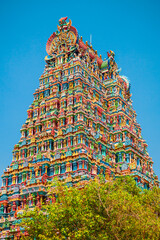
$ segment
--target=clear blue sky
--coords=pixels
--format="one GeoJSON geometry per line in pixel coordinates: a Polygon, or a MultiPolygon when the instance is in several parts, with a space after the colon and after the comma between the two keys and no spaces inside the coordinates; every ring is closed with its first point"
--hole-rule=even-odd
{"type": "Polygon", "coordinates": [[[76,27],[80,35],[82,35],[84,41],[89,40],[92,33],[92,44],[95,50],[105,58],[108,50],[113,50],[116,55],[116,59],[118,66],[122,68],[122,75],[126,76],[130,79],[133,105],[138,115],[137,119],[142,128],[142,135],[149,145],[148,150],[154,162],[154,169],[160,178],[160,94],[160,14],[160,2],[155,0],[113,1],[93,1],[82,0],[80,1],[62,1],[46,0],[48,1],[34,0],[22,1],[0,0],[0,22],[1,26],[0,49],[0,176],[5,168],[11,163],[13,146],[19,141],[20,135],[20,128],[25,121],[27,116],[27,110],[33,99],[33,94],[35,90],[39,85],[39,78],[43,71],[45,63],[44,58],[46,54],[45,48],[47,40],[50,36],[57,28],[58,20],[62,17],[67,16],[72,20],[72,24],[76,27]]]}

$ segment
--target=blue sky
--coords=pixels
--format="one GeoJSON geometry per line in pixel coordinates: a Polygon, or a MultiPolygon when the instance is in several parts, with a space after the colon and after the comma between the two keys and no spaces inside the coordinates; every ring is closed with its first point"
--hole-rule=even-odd
{"type": "Polygon", "coordinates": [[[147,141],[149,154],[153,158],[155,173],[160,177],[160,157],[159,153],[160,147],[160,59],[160,46],[159,42],[160,34],[160,2],[154,0],[116,1],[89,1],[85,0],[77,1],[56,1],[46,0],[48,1],[34,0],[22,1],[0,0],[0,22],[1,26],[0,49],[0,176],[5,168],[10,164],[12,159],[12,151],[15,144],[19,141],[20,135],[20,128],[25,121],[27,116],[27,110],[33,99],[33,94],[35,90],[39,85],[39,78],[43,71],[45,65],[44,58],[47,55],[45,49],[47,40],[53,32],[57,30],[58,20],[62,17],[68,16],[72,21],[72,25],[76,27],[79,33],[85,41],[90,39],[90,34],[92,34],[92,44],[94,48],[103,58],[107,57],[107,51],[113,50],[117,56],[115,56],[118,66],[122,68],[121,74],[130,78],[133,106],[137,113],[137,119],[142,128],[142,136],[147,141]]]}

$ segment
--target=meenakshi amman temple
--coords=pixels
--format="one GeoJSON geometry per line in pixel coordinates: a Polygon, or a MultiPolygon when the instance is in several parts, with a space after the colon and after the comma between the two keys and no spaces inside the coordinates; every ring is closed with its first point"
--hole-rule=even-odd
{"type": "Polygon", "coordinates": [[[121,175],[132,175],[138,186],[145,189],[149,189],[156,185],[159,185],[159,181],[153,170],[153,162],[147,151],[147,144],[141,135],[141,128],[136,119],[136,113],[132,106],[130,88],[130,84],[126,76],[120,76],[120,70],[115,61],[115,55],[113,51],[108,52],[107,60],[103,60],[88,42],[83,42],[82,37],[79,37],[77,29],[72,26],[72,22],[65,17],[59,20],[58,30],[49,37],[46,47],[47,55],[45,58],[46,65],[43,73],[39,79],[39,87],[35,90],[33,103],[29,107],[27,111],[28,116],[20,131],[21,137],[18,143],[14,146],[12,163],[4,171],[2,178],[2,186],[0,189],[0,239],[20,239],[20,229],[16,225],[18,220],[17,214],[22,212],[27,203],[31,209],[35,205],[40,206],[43,202],[47,201],[47,183],[56,177],[73,186],[80,182],[82,185],[99,174],[103,174],[107,180],[112,179],[121,175]]]}

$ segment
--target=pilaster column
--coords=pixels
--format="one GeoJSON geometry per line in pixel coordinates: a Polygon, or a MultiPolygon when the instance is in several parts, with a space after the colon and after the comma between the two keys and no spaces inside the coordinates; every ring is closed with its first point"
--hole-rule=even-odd
{"type": "Polygon", "coordinates": [[[16,182],[16,176],[14,174],[12,177],[12,184],[15,184],[16,182]]]}
{"type": "Polygon", "coordinates": [[[6,186],[8,186],[8,178],[6,178],[6,186]]]}
{"type": "Polygon", "coordinates": [[[131,164],[131,153],[129,153],[129,161],[131,164]]]}
{"type": "Polygon", "coordinates": [[[49,147],[52,151],[52,140],[49,140],[49,147]]]}
{"type": "Polygon", "coordinates": [[[47,175],[47,172],[48,166],[45,166],[45,172],[47,175]]]}

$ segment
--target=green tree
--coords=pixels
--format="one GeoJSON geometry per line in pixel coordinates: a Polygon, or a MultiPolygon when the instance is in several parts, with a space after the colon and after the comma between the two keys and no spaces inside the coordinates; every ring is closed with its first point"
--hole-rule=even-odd
{"type": "Polygon", "coordinates": [[[113,181],[106,182],[102,176],[91,181],[82,188],[80,184],[76,187],[70,187],[58,182],[55,187],[50,187],[49,192],[52,196],[53,191],[56,195],[56,202],[45,205],[40,209],[36,206],[33,211],[26,210],[22,218],[21,226],[28,231],[29,237],[23,237],[23,239],[50,240],[69,239],[90,240],[94,239],[105,240],[121,240],[125,239],[130,240],[134,239],[135,240],[149,239],[155,240],[160,239],[160,190],[156,188],[152,190],[144,191],[140,190],[136,185],[135,181],[130,177],[120,177],[113,181]]]}

